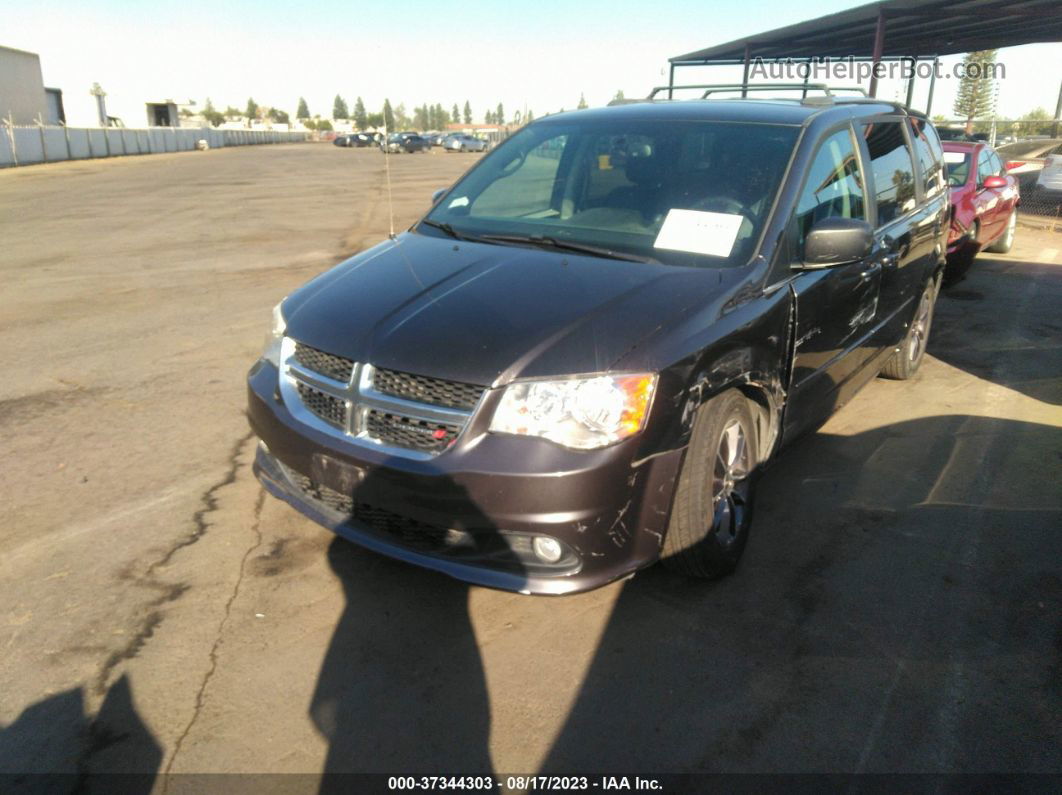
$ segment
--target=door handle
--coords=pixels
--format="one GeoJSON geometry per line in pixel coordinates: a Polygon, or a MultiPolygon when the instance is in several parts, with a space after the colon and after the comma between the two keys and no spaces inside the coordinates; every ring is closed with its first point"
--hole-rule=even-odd
{"type": "Polygon", "coordinates": [[[874,263],[861,272],[859,275],[860,280],[867,280],[871,278],[880,271],[881,267],[880,263],[874,263]]]}

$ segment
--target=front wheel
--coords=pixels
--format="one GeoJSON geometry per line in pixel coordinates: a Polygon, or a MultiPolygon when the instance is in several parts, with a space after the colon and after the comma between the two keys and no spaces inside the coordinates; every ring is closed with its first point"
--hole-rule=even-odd
{"type": "Polygon", "coordinates": [[[731,390],[711,399],[698,409],[690,442],[681,471],[662,554],[664,564],[685,575],[703,578],[717,578],[733,572],[746,546],[752,515],[755,470],[757,465],[755,425],[749,403],[739,391],[731,390]]]}
{"type": "Polygon", "coordinates": [[[1011,212],[1004,233],[991,245],[986,248],[986,251],[994,253],[1007,253],[1011,250],[1015,236],[1017,216],[1016,206],[1011,212]]]}
{"type": "Polygon", "coordinates": [[[886,377],[897,380],[905,380],[911,378],[917,371],[924,357],[930,332],[936,296],[936,283],[931,280],[922,294],[913,319],[903,340],[898,349],[882,369],[882,374],[886,377]]]}

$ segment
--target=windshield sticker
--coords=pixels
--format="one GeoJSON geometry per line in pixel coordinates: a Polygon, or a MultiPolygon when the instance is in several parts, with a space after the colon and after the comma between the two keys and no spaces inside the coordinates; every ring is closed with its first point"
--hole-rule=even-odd
{"type": "Polygon", "coordinates": [[[729,257],[743,220],[743,215],[678,209],[671,209],[668,214],[654,242],[655,248],[683,251],[721,257],[729,257]]]}
{"type": "Polygon", "coordinates": [[[462,196],[451,201],[449,205],[448,204],[448,209],[457,207],[461,207],[469,205],[469,200],[467,196],[462,196]]]}
{"type": "Polygon", "coordinates": [[[966,159],[969,153],[954,151],[944,151],[944,158],[945,162],[954,164],[959,163],[963,163],[966,159]]]}

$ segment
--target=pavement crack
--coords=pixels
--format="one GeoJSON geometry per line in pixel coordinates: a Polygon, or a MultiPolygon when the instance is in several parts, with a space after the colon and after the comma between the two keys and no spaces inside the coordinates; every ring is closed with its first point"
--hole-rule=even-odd
{"type": "Polygon", "coordinates": [[[186,739],[190,734],[200,715],[205,702],[207,689],[218,666],[218,655],[223,636],[231,615],[232,607],[239,594],[245,575],[248,561],[253,553],[261,547],[263,540],[260,524],[262,511],[265,499],[265,491],[260,489],[254,508],[252,528],[254,535],[253,543],[248,547],[241,559],[238,575],[232,591],[226,603],[209,656],[209,664],[198,689],[192,714],[175,743],[173,752],[165,768],[163,793],[167,790],[170,773],[186,739]]]}
{"type": "Polygon", "coordinates": [[[93,690],[99,697],[106,693],[110,677],[121,662],[135,658],[150,639],[163,620],[162,607],[179,599],[191,587],[184,583],[169,584],[161,582],[156,578],[156,572],[171,561],[177,552],[194,544],[202,538],[210,527],[209,517],[218,507],[218,492],[225,487],[234,483],[242,464],[238,461],[243,448],[253,437],[253,432],[248,431],[234,443],[226,459],[227,467],[222,478],[201,494],[200,499],[201,507],[192,515],[193,531],[177,541],[159,558],[150,564],[141,576],[134,578],[137,586],[156,591],[158,595],[149,601],[136,629],[123,647],[112,652],[103,663],[96,677],[93,690]]]}

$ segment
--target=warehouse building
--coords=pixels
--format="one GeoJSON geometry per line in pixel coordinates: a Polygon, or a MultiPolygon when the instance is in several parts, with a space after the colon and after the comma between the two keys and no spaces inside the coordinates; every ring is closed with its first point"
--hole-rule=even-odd
{"type": "Polygon", "coordinates": [[[65,122],[61,90],[44,86],[39,56],[37,54],[0,46],[0,117],[16,125],[30,125],[40,121],[45,124],[56,125],[65,122]]]}

